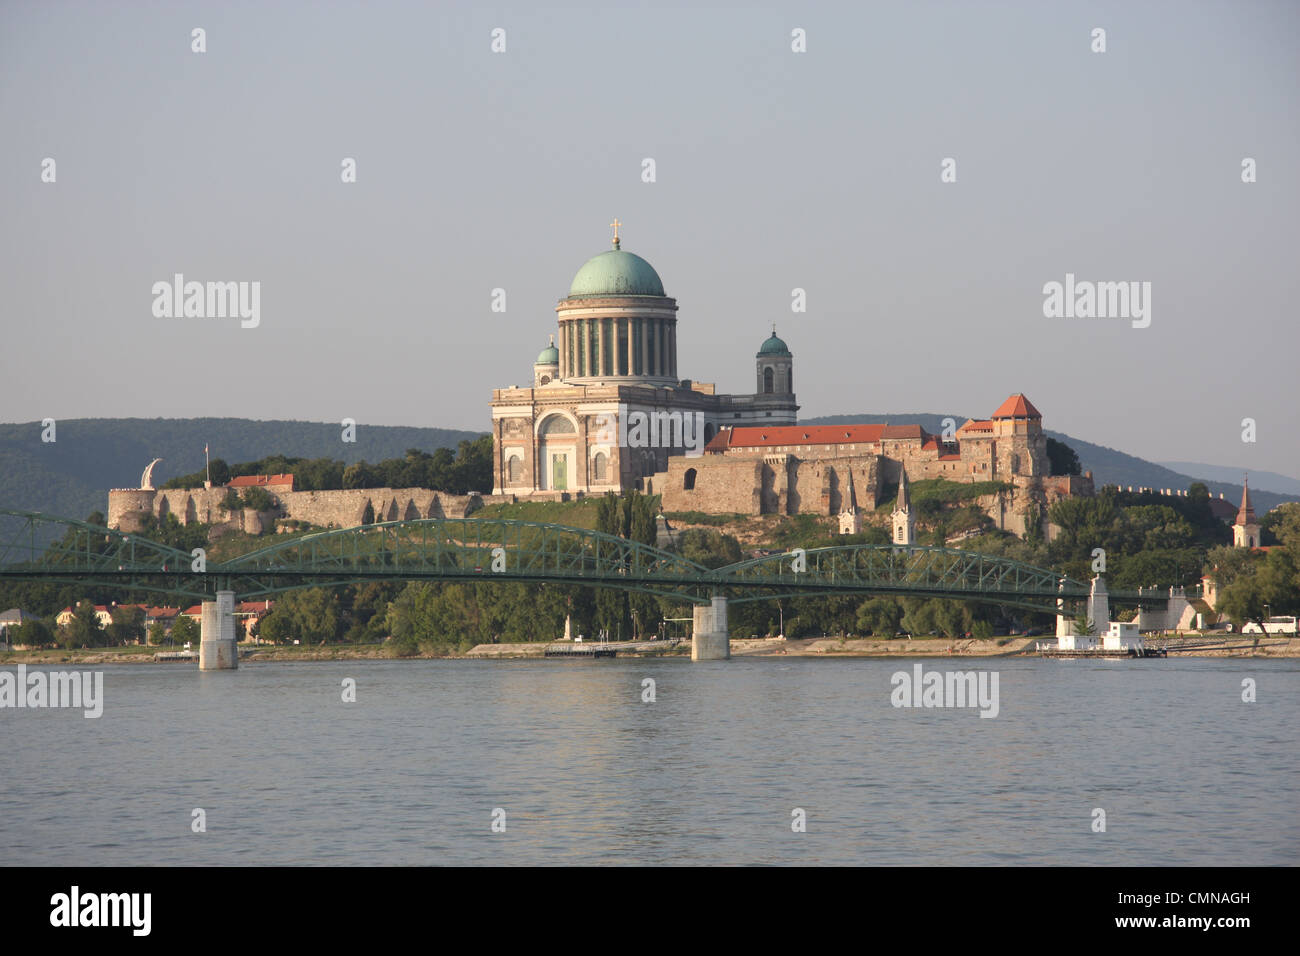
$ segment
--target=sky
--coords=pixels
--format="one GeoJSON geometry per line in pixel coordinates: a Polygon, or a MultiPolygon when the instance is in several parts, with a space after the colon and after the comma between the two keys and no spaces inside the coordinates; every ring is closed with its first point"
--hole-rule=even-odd
{"type": "Polygon", "coordinates": [[[754,354],[774,324],[793,352],[800,415],[926,412],[987,416],[1008,394],[1024,391],[1043,413],[1045,427],[1148,458],[1186,460],[1300,476],[1299,298],[1300,4],[1257,2],[929,2],[741,4],[222,3],[0,3],[0,419],[223,416],[489,429],[491,388],[530,384],[533,360],[556,327],[555,306],[586,259],[607,249],[616,216],[624,248],[651,261],[678,304],[679,374],[733,393],[754,391],[754,354]],[[179,273],[188,281],[260,282],[260,321],[156,315],[154,285],[179,273]],[[1044,285],[1077,281],[1150,283],[1149,319],[1046,316],[1044,285]],[[807,311],[792,311],[792,289],[804,289],[807,311]],[[505,289],[505,312],[493,312],[493,289],[505,289]],[[1255,182],[1243,182],[1244,159],[1254,160],[1255,182]]]}

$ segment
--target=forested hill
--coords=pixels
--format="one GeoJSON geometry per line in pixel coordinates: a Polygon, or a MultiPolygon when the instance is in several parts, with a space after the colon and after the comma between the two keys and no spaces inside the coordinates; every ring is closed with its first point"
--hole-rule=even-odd
{"type": "MultiPolygon", "coordinates": [[[[1079,457],[1082,471],[1092,471],[1096,488],[1107,484],[1140,487],[1187,489],[1192,482],[1200,480],[1132,455],[1072,437],[1063,433],[1045,429],[1045,434],[1070,446],[1079,457]]],[[[834,425],[856,423],[918,424],[933,434],[942,434],[944,417],[952,418],[959,428],[970,416],[953,414],[948,415],[899,413],[887,415],[872,414],[826,416],[802,420],[800,424],[817,425],[834,425]]],[[[1256,490],[1252,484],[1252,503],[1260,515],[1284,501],[1300,500],[1300,496],[1256,490]]],[[[1240,483],[1203,481],[1215,498],[1221,493],[1235,504],[1239,503],[1242,489],[1240,483]]]]}
{"type": "Polygon", "coordinates": [[[108,488],[138,487],[143,470],[154,457],[164,458],[154,471],[154,487],[160,487],[169,478],[201,470],[204,466],[204,446],[209,444],[211,457],[233,462],[253,461],[273,455],[310,458],[330,457],[348,464],[362,460],[373,463],[403,456],[410,447],[429,452],[442,447],[455,449],[461,440],[473,440],[483,433],[448,429],[370,425],[356,425],[354,443],[343,442],[340,424],[277,420],[263,421],[233,418],[196,419],[69,419],[56,422],[55,442],[43,443],[41,423],[0,424],[0,507],[43,512],[82,519],[94,511],[106,512],[108,488]]]}

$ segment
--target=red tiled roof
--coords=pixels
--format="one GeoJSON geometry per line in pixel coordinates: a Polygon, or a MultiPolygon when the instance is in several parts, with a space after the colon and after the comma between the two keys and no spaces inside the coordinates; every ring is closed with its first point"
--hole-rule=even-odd
{"type": "Polygon", "coordinates": [[[919,425],[856,424],[827,426],[742,426],[720,431],[709,443],[707,451],[723,451],[729,448],[811,445],[871,444],[886,440],[916,439],[924,441],[928,436],[919,425]]]}
{"type": "Polygon", "coordinates": [[[987,431],[991,432],[993,428],[992,420],[969,420],[957,431],[987,431]]]}
{"type": "Polygon", "coordinates": [[[261,487],[272,486],[281,486],[288,485],[291,491],[294,480],[292,472],[287,474],[267,475],[255,475],[238,477],[229,481],[226,487],[231,488],[261,487]]]}
{"type": "Polygon", "coordinates": [[[991,419],[1008,418],[1042,418],[1041,414],[1029,400],[1020,392],[1009,397],[992,415],[991,419]]]}

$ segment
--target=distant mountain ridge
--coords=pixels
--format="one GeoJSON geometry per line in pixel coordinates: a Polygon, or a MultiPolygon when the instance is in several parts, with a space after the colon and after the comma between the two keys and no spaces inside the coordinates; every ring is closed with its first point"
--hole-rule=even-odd
{"type": "MultiPolygon", "coordinates": [[[[1181,462],[1165,461],[1158,464],[1185,474],[1192,475],[1201,479],[1233,483],[1239,481],[1244,473],[1244,469],[1193,462],[1181,462]]],[[[1269,471],[1249,471],[1249,480],[1253,494],[1256,490],[1273,492],[1285,495],[1300,495],[1300,479],[1269,471]]]]}
{"type": "Polygon", "coordinates": [[[478,438],[484,433],[448,429],[358,424],[355,430],[356,442],[343,442],[340,424],[280,420],[262,421],[234,418],[160,419],[70,419],[57,421],[54,443],[41,442],[41,423],[0,424],[0,507],[43,512],[81,519],[94,511],[106,512],[108,489],[138,487],[144,467],[156,456],[164,459],[154,471],[153,483],[156,488],[171,477],[193,473],[204,468],[204,445],[209,445],[212,459],[221,458],[230,464],[252,461],[274,454],[308,458],[329,457],[349,464],[361,460],[372,462],[404,456],[408,447],[429,451],[442,447],[455,449],[460,441],[478,438]]]}
{"type": "MultiPolygon", "coordinates": [[[[1203,481],[1213,497],[1223,493],[1224,499],[1239,503],[1242,490],[1241,481],[1209,480],[1184,474],[1150,461],[1045,428],[1045,434],[1070,446],[1079,457],[1083,471],[1092,471],[1097,489],[1107,484],[1140,487],[1186,489],[1195,481],[1203,481]]],[[[943,433],[943,419],[952,418],[959,426],[972,416],[952,414],[947,415],[898,413],[885,415],[875,414],[823,416],[803,420],[800,424],[821,425],[837,425],[853,423],[916,423],[935,434],[943,433]]],[[[1252,481],[1251,498],[1257,513],[1261,514],[1286,501],[1300,500],[1300,493],[1284,494],[1255,488],[1252,481]]]]}

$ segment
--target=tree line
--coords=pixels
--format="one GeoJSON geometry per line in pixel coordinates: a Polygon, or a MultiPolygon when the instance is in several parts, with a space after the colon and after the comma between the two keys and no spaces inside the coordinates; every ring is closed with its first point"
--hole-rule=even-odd
{"type": "MultiPolygon", "coordinates": [[[[211,481],[216,485],[227,485],[233,478],[267,474],[294,474],[294,490],[337,490],[385,487],[404,488],[426,488],[460,495],[473,491],[491,493],[493,485],[493,447],[491,434],[472,440],[462,440],[455,452],[448,448],[440,448],[430,453],[414,448],[407,450],[405,457],[389,459],[373,464],[363,461],[347,465],[343,461],[329,458],[304,458],[275,455],[249,462],[230,464],[219,458],[210,462],[211,481]]],[[[201,487],[209,472],[201,470],[168,480],[162,487],[169,489],[201,487]]]]}

